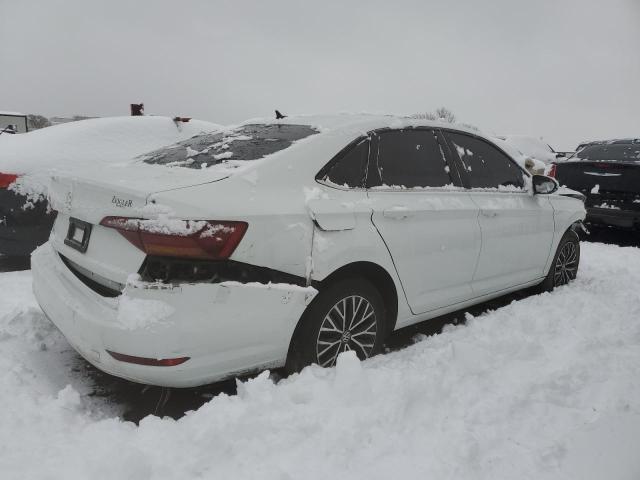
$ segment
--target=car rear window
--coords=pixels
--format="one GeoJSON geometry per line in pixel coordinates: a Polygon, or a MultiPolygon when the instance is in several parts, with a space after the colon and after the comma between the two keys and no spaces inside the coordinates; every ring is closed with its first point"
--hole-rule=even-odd
{"type": "Polygon", "coordinates": [[[307,125],[279,124],[253,124],[244,126],[228,131],[198,135],[173,145],[156,150],[142,156],[142,160],[146,163],[199,169],[226,162],[255,160],[286,149],[296,141],[310,136],[319,133],[316,129],[307,125]]]}
{"type": "Polygon", "coordinates": [[[364,182],[364,172],[367,162],[369,151],[369,142],[368,138],[361,138],[350,145],[329,163],[319,174],[315,179],[323,180],[332,184],[348,188],[355,188],[362,187],[364,182]]]}
{"type": "Polygon", "coordinates": [[[607,145],[598,145],[588,146],[577,152],[575,156],[580,159],[587,160],[607,160],[630,161],[640,161],[640,144],[609,144],[607,145]]]}

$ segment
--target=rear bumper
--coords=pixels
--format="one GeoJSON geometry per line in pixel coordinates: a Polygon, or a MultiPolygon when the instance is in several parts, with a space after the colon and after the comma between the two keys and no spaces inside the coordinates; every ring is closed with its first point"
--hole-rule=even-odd
{"type": "Polygon", "coordinates": [[[315,294],[315,290],[298,287],[230,284],[196,284],[167,287],[151,284],[128,285],[120,298],[101,297],[79,280],[64,264],[48,242],[32,255],[33,286],[35,295],[46,316],[58,327],[70,343],[86,360],[107,373],[140,383],[172,387],[187,387],[205,384],[248,370],[284,365],[290,340],[298,320],[315,294]],[[106,350],[127,355],[157,359],[190,357],[185,363],[175,366],[146,366],[115,360],[106,350]]]}
{"type": "Polygon", "coordinates": [[[16,256],[28,255],[37,247],[47,241],[55,218],[55,212],[48,212],[48,203],[44,200],[38,202],[25,208],[28,198],[7,189],[0,189],[0,254],[16,256]]]}
{"type": "Polygon", "coordinates": [[[593,224],[612,226],[620,228],[635,228],[640,227],[640,210],[626,210],[611,208],[606,208],[588,207],[587,210],[586,222],[593,224]]]}

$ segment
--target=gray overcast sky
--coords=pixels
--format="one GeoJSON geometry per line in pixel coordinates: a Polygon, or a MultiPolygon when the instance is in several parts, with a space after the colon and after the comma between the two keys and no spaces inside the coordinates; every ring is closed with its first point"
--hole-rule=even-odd
{"type": "Polygon", "coordinates": [[[128,115],[128,103],[144,101],[147,113],[191,116],[220,123],[235,123],[250,117],[271,115],[275,107],[286,113],[345,111],[397,113],[423,112],[445,105],[461,119],[491,133],[517,133],[541,136],[559,149],[573,148],[580,139],[640,135],[640,0],[577,0],[341,1],[261,0],[249,1],[105,0],[0,0],[0,109],[48,115],[128,115]]]}

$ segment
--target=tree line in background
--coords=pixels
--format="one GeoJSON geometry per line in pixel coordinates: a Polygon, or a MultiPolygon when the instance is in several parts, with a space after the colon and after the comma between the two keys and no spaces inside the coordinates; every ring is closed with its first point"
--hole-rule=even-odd
{"type": "Polygon", "coordinates": [[[51,126],[56,124],[82,120],[91,118],[95,117],[91,117],[79,115],[75,115],[71,117],[51,117],[50,119],[44,116],[36,114],[27,114],[27,123],[29,131],[39,129],[51,126]]]}
{"type": "Polygon", "coordinates": [[[31,114],[27,114],[27,124],[30,131],[50,126],[52,125],[48,118],[41,115],[31,114]]]}

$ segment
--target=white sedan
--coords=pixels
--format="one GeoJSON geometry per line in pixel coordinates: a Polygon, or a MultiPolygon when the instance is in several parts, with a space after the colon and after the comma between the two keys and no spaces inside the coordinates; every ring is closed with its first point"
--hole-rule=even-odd
{"type": "Polygon", "coordinates": [[[209,383],[241,372],[284,366],[292,372],[312,363],[331,367],[340,353],[352,349],[362,360],[381,351],[387,335],[394,330],[530,286],[551,289],[576,277],[579,260],[579,239],[573,230],[585,217],[582,201],[559,193],[554,179],[530,175],[488,137],[449,125],[391,116],[295,116],[278,121],[254,121],[222,132],[202,135],[145,155],[135,166],[117,167],[52,180],[51,202],[58,214],[49,242],[35,252],[32,259],[35,294],[42,308],[80,354],[101,370],[133,381],[164,386],[186,387],[209,383]]]}

